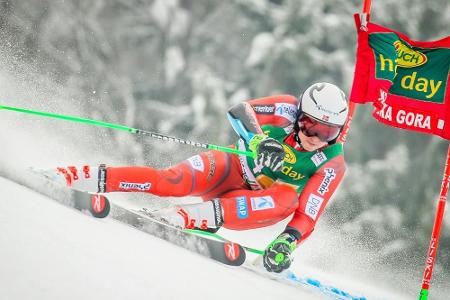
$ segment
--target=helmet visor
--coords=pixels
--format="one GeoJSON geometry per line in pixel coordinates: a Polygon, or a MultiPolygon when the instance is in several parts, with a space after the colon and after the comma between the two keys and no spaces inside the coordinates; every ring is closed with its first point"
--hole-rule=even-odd
{"type": "Polygon", "coordinates": [[[341,126],[336,126],[328,125],[318,121],[310,117],[305,114],[299,119],[298,124],[300,129],[305,136],[310,137],[317,136],[321,141],[325,142],[329,142],[337,138],[340,132],[341,126]]]}

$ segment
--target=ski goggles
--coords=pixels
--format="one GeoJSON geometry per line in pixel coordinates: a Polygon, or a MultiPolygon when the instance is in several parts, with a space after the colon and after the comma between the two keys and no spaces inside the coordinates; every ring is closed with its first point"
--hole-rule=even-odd
{"type": "Polygon", "coordinates": [[[321,141],[325,142],[329,142],[337,138],[340,132],[341,128],[340,126],[336,126],[325,124],[314,119],[310,117],[305,114],[303,114],[298,121],[299,128],[305,136],[310,137],[317,136],[321,141]]]}

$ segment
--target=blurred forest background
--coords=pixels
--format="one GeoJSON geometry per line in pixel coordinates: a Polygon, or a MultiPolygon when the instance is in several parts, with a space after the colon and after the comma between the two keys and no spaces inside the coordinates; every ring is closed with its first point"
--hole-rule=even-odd
{"type": "MultiPolygon", "coordinates": [[[[18,70],[25,64],[37,74],[64,87],[63,101],[78,106],[83,116],[225,146],[236,138],[225,117],[227,108],[238,102],[253,98],[282,93],[297,95],[307,86],[316,81],[329,81],[337,84],[349,93],[353,76],[356,41],[356,33],[352,14],[361,11],[362,1],[334,0],[94,0],[0,0],[0,48],[3,56],[9,56],[8,68],[18,70]]],[[[440,138],[405,132],[378,124],[372,119],[370,106],[360,106],[357,111],[346,147],[346,157],[349,167],[344,183],[321,220],[339,228],[364,246],[379,250],[379,261],[392,266],[404,266],[415,260],[421,273],[430,236],[448,143],[440,138]]],[[[450,21],[450,4],[448,0],[373,0],[372,21],[405,33],[416,40],[433,40],[449,35],[450,21]]],[[[124,138],[118,133],[112,133],[110,143],[124,162],[139,164],[151,164],[157,155],[167,166],[186,157],[184,152],[176,149],[183,147],[132,138],[124,138]]],[[[450,269],[450,216],[446,213],[435,273],[450,269]]],[[[43,98],[40,104],[33,107],[49,110],[43,98]]],[[[78,113],[60,108],[57,112],[74,115],[78,113]]]]}

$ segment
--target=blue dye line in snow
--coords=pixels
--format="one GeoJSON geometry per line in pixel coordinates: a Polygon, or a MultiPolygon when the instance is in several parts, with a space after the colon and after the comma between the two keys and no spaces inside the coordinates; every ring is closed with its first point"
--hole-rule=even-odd
{"type": "Polygon", "coordinates": [[[334,287],[324,285],[318,280],[306,277],[302,278],[297,276],[294,272],[288,271],[286,275],[288,279],[294,282],[314,287],[320,289],[320,291],[327,295],[328,295],[337,300],[367,300],[367,298],[359,296],[354,296],[346,292],[334,287]]]}

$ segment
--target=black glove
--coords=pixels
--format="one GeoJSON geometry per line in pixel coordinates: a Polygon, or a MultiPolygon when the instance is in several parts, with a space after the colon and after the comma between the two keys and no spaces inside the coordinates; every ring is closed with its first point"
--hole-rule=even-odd
{"type": "Polygon", "coordinates": [[[283,233],[267,247],[264,253],[263,258],[263,264],[267,271],[272,272],[279,273],[289,268],[293,260],[292,253],[295,249],[297,244],[296,243],[297,239],[287,232],[283,233]]]}
{"type": "Polygon", "coordinates": [[[255,163],[269,168],[274,172],[281,170],[283,166],[285,154],[285,150],[280,142],[274,139],[261,134],[262,135],[255,135],[250,141],[250,149],[254,152],[255,156],[255,163]]]}

